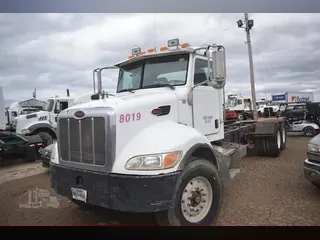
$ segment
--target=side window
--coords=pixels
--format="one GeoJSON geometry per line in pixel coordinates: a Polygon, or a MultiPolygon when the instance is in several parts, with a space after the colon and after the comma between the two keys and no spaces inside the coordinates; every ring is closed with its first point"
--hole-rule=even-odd
{"type": "Polygon", "coordinates": [[[68,108],[68,102],[60,102],[60,108],[62,112],[64,109],[68,108]]]}
{"type": "Polygon", "coordinates": [[[58,101],[60,102],[55,105],[55,110],[53,111],[57,114],[64,110],[64,109],[68,108],[68,102],[66,102],[58,101]],[[58,111],[57,106],[57,104],[60,104],[60,111],[58,111]]]}
{"type": "Polygon", "coordinates": [[[304,110],[304,106],[295,106],[294,111],[295,111],[299,112],[304,110]]]}
{"type": "MultiPolygon", "coordinates": [[[[195,61],[194,74],[194,85],[198,84],[206,80],[207,80],[207,74],[208,64],[207,60],[200,59],[196,59],[195,61]]],[[[207,83],[202,86],[208,86],[207,83]]]]}
{"type": "Polygon", "coordinates": [[[237,105],[241,105],[242,104],[242,100],[240,100],[242,99],[238,100],[237,105]]]}

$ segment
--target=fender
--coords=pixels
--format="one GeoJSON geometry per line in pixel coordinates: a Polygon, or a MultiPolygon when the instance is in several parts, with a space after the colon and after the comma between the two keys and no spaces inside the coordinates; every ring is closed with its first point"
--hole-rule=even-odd
{"type": "Polygon", "coordinates": [[[53,127],[50,123],[46,122],[40,122],[38,123],[33,123],[28,126],[27,125],[27,129],[31,132],[29,133],[34,133],[37,129],[44,128],[48,128],[54,132],[57,137],[57,133],[55,128],[53,128],[53,127]]]}
{"type": "Polygon", "coordinates": [[[320,129],[319,127],[320,126],[315,123],[301,123],[302,126],[303,124],[303,129],[310,126],[311,127],[312,127],[317,130],[320,129]]]}
{"type": "Polygon", "coordinates": [[[169,173],[179,171],[179,168],[181,161],[175,167],[168,169],[152,171],[138,171],[126,170],[125,167],[126,162],[133,157],[143,155],[171,152],[174,151],[182,151],[182,160],[187,159],[191,152],[188,150],[197,145],[197,147],[204,146],[209,146],[210,142],[196,129],[178,123],[171,120],[166,120],[152,125],[144,129],[136,136],[129,141],[123,149],[118,149],[112,170],[113,173],[125,174],[148,175],[153,175],[169,173]]]}

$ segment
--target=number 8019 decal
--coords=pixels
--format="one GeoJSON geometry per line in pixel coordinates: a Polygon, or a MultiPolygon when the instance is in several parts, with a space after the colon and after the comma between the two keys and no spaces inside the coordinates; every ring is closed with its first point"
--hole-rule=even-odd
{"type": "Polygon", "coordinates": [[[138,113],[126,114],[121,114],[119,118],[119,122],[122,123],[126,122],[139,121],[141,120],[141,114],[139,111],[138,113]]]}

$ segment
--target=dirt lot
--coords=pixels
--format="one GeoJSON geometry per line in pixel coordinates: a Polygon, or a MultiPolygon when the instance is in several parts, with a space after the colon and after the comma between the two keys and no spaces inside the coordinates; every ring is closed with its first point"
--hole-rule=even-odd
{"type": "MultiPolygon", "coordinates": [[[[223,207],[219,220],[219,224],[226,225],[320,225],[320,190],[308,182],[303,176],[303,161],[306,157],[306,150],[308,138],[302,137],[289,137],[286,150],[278,159],[264,158],[244,158],[242,172],[235,179],[225,184],[225,191],[223,207]]],[[[17,167],[0,170],[0,224],[108,224],[155,224],[153,216],[149,214],[130,214],[101,209],[82,210],[67,199],[60,197],[56,199],[55,206],[47,208],[40,206],[36,208],[27,208],[18,204],[28,203],[28,191],[36,188],[50,191],[49,172],[42,169],[40,162],[17,167]]]]}

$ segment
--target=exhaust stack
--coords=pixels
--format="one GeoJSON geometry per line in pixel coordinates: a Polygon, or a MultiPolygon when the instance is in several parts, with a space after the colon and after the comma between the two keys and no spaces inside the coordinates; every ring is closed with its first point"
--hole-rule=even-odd
{"type": "Polygon", "coordinates": [[[66,89],[67,93],[67,97],[69,97],[70,96],[69,89],[66,89]]]}

